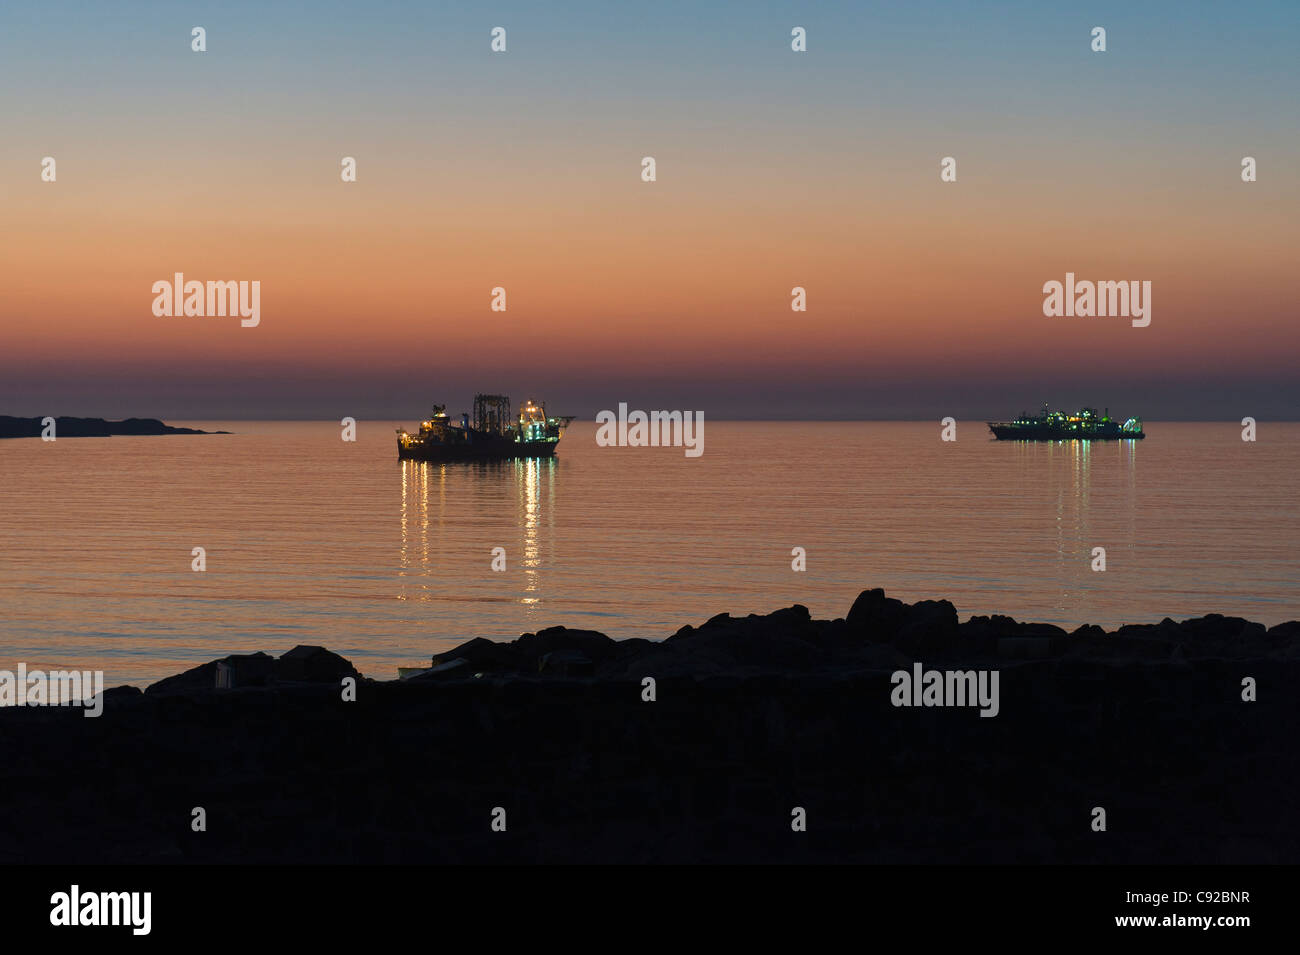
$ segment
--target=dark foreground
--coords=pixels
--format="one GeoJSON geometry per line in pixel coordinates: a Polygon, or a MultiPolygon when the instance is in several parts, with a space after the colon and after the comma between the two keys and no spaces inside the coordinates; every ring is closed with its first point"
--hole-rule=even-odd
{"type": "Polygon", "coordinates": [[[350,663],[320,648],[228,658],[234,689],[215,689],[215,662],[148,687],[108,690],[103,716],[86,719],[78,708],[0,709],[0,862],[723,862],[1293,863],[1300,860],[1300,762],[1294,737],[1300,718],[1300,622],[1272,628],[1224,617],[1072,633],[995,616],[960,623],[947,601],[905,605],[869,590],[842,621],[814,621],[799,605],[762,617],[719,617],[662,641],[614,641],[594,632],[552,628],[503,645],[479,639],[433,660],[444,667],[402,682],[358,680],[355,703],[341,699],[350,663]],[[982,719],[974,707],[893,707],[891,674],[918,661],[933,669],[998,669],[999,715],[982,719]],[[1245,677],[1256,680],[1258,702],[1242,701],[1245,677]],[[206,832],[192,831],[193,808],[206,811],[206,832]],[[806,811],[806,831],[791,830],[795,807],[806,811]],[[1094,807],[1106,809],[1106,831],[1094,831],[1094,807]],[[496,808],[505,810],[505,832],[491,828],[496,808]],[[655,701],[644,701],[646,676],[655,679],[655,701]]]}

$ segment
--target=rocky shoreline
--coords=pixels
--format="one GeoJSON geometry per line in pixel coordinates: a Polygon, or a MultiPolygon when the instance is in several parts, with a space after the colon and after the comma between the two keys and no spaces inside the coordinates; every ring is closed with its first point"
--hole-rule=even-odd
{"type": "Polygon", "coordinates": [[[662,640],[613,640],[599,632],[555,627],[505,643],[474,639],[399,680],[367,680],[349,661],[321,647],[226,657],[139,689],[106,690],[102,717],[87,720],[79,708],[0,707],[0,860],[12,862],[723,862],[1296,863],[1300,858],[1299,760],[1293,738],[1300,714],[1300,621],[1272,627],[1217,614],[1188,621],[1073,631],[996,616],[961,621],[946,600],[906,605],[873,589],[860,595],[842,620],[814,620],[802,605],[742,618],[721,615],[662,640]],[[997,709],[988,720],[972,705],[922,705],[919,676],[931,672],[996,674],[997,709]],[[899,673],[917,674],[916,698],[900,702],[899,673]],[[205,831],[192,827],[197,807],[204,809],[205,831]],[[1105,809],[1106,829],[1096,829],[1096,808],[1105,809]],[[806,830],[791,824],[802,809],[806,830]]]}

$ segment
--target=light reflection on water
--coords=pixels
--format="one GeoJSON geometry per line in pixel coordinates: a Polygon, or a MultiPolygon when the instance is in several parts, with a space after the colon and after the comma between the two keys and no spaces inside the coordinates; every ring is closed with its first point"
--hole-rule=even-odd
{"type": "MultiPolygon", "coordinates": [[[[506,540],[492,547],[506,547],[506,569],[512,559],[520,562],[524,574],[523,592],[517,602],[526,607],[540,603],[542,590],[543,540],[543,513],[548,515],[554,502],[554,479],[557,461],[553,458],[487,462],[434,463],[407,459],[399,462],[401,490],[399,564],[398,575],[402,582],[396,599],[435,600],[441,592],[434,571],[434,549],[430,545],[431,506],[438,526],[432,536],[436,540],[443,530],[448,509],[447,488],[449,473],[470,475],[482,486],[514,484],[519,544],[512,557],[506,540]],[[420,528],[418,540],[412,540],[412,526],[420,528]],[[431,503],[431,484],[436,490],[437,500],[431,503]],[[410,586],[413,582],[417,589],[413,596],[410,586]]],[[[485,565],[493,562],[485,556],[485,565]]]]}

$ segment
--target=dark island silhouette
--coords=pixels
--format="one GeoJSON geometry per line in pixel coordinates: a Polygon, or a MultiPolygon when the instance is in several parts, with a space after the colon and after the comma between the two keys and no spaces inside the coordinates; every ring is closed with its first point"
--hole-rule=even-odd
{"type": "Polygon", "coordinates": [[[1292,863],[1300,856],[1300,758],[1294,737],[1300,714],[1300,621],[1271,627],[1225,615],[1075,632],[994,615],[961,621],[947,600],[905,604],[876,589],[862,592],[843,619],[815,620],[801,604],[748,618],[720,615],[661,640],[614,640],[597,631],[552,627],[503,643],[478,638],[440,654],[408,679],[367,680],[350,661],[322,647],[227,656],[152,684],[105,691],[103,715],[89,720],[79,708],[0,707],[0,852],[9,862],[343,863],[511,862],[1292,863]],[[919,663],[930,669],[988,669],[1000,673],[1000,707],[994,719],[971,708],[896,706],[891,675],[919,663]],[[206,832],[191,828],[194,808],[205,810],[206,832]],[[342,699],[346,679],[356,680],[355,702],[342,699]],[[1093,828],[1098,806],[1106,811],[1106,831],[1093,828]],[[496,809],[504,809],[505,831],[491,828],[496,809]],[[798,809],[806,815],[806,832],[791,826],[798,809]]]}
{"type": "MultiPolygon", "coordinates": [[[[147,418],[130,418],[118,421],[113,421],[100,418],[57,416],[54,420],[56,438],[75,437],[107,437],[117,435],[142,436],[182,434],[192,435],[205,434],[228,434],[224,431],[210,432],[189,428],[169,426],[157,419],[147,418]]],[[[0,438],[28,438],[41,437],[45,428],[42,417],[24,417],[0,416],[0,438]]]]}

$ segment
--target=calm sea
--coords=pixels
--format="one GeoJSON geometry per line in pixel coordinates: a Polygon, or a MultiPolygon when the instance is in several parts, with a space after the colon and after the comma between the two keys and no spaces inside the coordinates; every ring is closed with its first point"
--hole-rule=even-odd
{"type": "Polygon", "coordinates": [[[369,676],[387,678],[475,635],[503,639],[556,624],[657,639],[723,611],[745,615],[803,602],[818,617],[844,616],[857,592],[876,585],[905,600],[948,598],[962,615],[997,613],[1059,624],[1149,622],[1221,611],[1273,624],[1300,616],[1299,424],[1262,423],[1257,443],[1243,443],[1236,423],[1149,423],[1144,443],[1027,444],[992,442],[981,422],[962,422],[955,443],[940,442],[938,423],[707,423],[703,457],[687,459],[680,448],[600,448],[591,421],[573,425],[552,461],[434,465],[397,461],[392,422],[360,422],[356,443],[344,443],[337,422],[172,422],[235,431],[234,435],[0,441],[0,666],[102,668],[107,685],[142,684],[231,652],[281,652],[299,643],[321,644],[348,656],[369,676]],[[191,570],[195,547],[206,549],[206,572],[191,570]],[[791,570],[795,547],[806,549],[806,572],[791,570]],[[1092,571],[1094,547],[1105,547],[1106,571],[1092,571]],[[505,548],[506,571],[491,570],[495,547],[505,548]]]}

